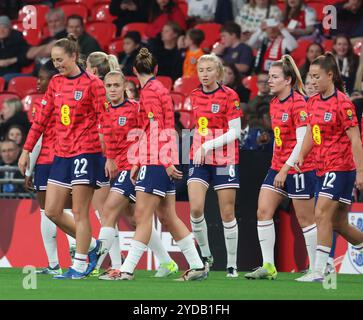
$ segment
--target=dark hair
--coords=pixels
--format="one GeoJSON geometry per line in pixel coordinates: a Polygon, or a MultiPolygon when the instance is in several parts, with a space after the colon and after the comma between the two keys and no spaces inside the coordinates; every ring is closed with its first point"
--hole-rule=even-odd
{"type": "Polygon", "coordinates": [[[234,80],[233,84],[231,84],[234,88],[241,85],[241,77],[240,73],[236,67],[234,63],[224,62],[223,65],[225,67],[227,67],[231,69],[234,75],[234,80]]]}
{"type": "Polygon", "coordinates": [[[238,39],[241,37],[241,30],[242,32],[240,25],[232,21],[228,21],[230,22],[226,22],[221,28],[221,32],[226,32],[230,34],[235,34],[238,39]]]}
{"type": "MultiPolygon", "coordinates": [[[[349,37],[345,34],[338,34],[334,40],[333,41],[334,46],[336,44],[338,39],[340,38],[344,38],[347,42],[348,43],[348,47],[347,58],[349,66],[349,74],[353,74],[356,72],[355,67],[356,69],[356,64],[357,56],[354,52],[352,44],[349,37]]],[[[335,56],[336,54],[336,52],[333,46],[332,52],[335,56]]]]}
{"type": "Polygon", "coordinates": [[[183,32],[183,31],[179,25],[179,24],[173,21],[169,21],[164,25],[167,26],[171,27],[174,33],[177,34],[178,38],[183,32]]]}
{"type": "Polygon", "coordinates": [[[67,21],[67,25],[69,21],[70,20],[72,19],[79,20],[82,27],[84,26],[83,19],[81,16],[75,14],[73,15],[68,16],[67,21]]]}
{"type": "Polygon", "coordinates": [[[256,74],[257,78],[259,75],[267,75],[268,77],[269,73],[268,72],[264,70],[261,70],[257,72],[256,74]]]}
{"type": "Polygon", "coordinates": [[[299,92],[301,95],[306,96],[306,94],[299,70],[296,65],[293,59],[290,55],[283,55],[281,60],[272,63],[272,67],[279,67],[282,69],[285,79],[289,77],[291,77],[291,86],[294,90],[299,92]]]}
{"type": "Polygon", "coordinates": [[[141,36],[139,32],[137,31],[128,31],[124,37],[124,39],[127,38],[131,39],[135,44],[140,44],[141,42],[141,36]]]}
{"type": "Polygon", "coordinates": [[[50,78],[52,78],[54,75],[59,73],[58,69],[56,69],[52,61],[53,60],[48,60],[47,62],[40,67],[39,71],[41,71],[45,72],[48,76],[50,78]]]}
{"type": "Polygon", "coordinates": [[[299,5],[295,8],[290,7],[288,3],[288,0],[285,0],[285,9],[284,9],[282,22],[286,25],[291,19],[298,18],[303,5],[304,5],[304,0],[298,0],[300,1],[299,5]]]}
{"type": "Polygon", "coordinates": [[[68,34],[69,35],[65,38],[62,38],[56,41],[54,45],[54,47],[59,47],[64,49],[65,53],[69,55],[70,57],[74,52],[76,55],[78,61],[80,54],[80,48],[76,38],[73,34],[68,34]]]}
{"type": "MultiPolygon", "coordinates": [[[[299,68],[300,70],[301,76],[304,82],[305,82],[306,77],[309,71],[310,63],[310,62],[306,56],[304,64],[299,68]]],[[[321,54],[324,54],[324,50],[325,51],[323,47],[320,43],[316,42],[312,42],[307,48],[306,52],[308,52],[313,45],[315,45],[319,47],[321,51],[321,54]]]]}
{"type": "Polygon", "coordinates": [[[318,57],[310,64],[313,65],[317,65],[325,71],[326,73],[331,72],[333,73],[333,82],[335,87],[339,90],[344,93],[346,93],[345,88],[344,82],[343,81],[337,64],[334,55],[330,52],[329,51],[325,53],[325,54],[318,57]]]}
{"type": "Polygon", "coordinates": [[[199,29],[189,29],[186,34],[187,34],[194,44],[199,47],[204,40],[205,39],[205,35],[203,31],[199,29]]]}
{"type": "Polygon", "coordinates": [[[169,0],[169,2],[166,6],[164,10],[161,10],[156,0],[152,0],[152,4],[151,2],[149,13],[150,12],[150,22],[154,21],[155,19],[163,13],[165,13],[170,14],[176,5],[173,0],[169,0]]]}
{"type": "Polygon", "coordinates": [[[152,54],[150,53],[148,49],[144,47],[143,49],[142,47],[136,57],[134,65],[135,68],[139,74],[153,74],[155,68],[157,64],[156,60],[152,54]]]}

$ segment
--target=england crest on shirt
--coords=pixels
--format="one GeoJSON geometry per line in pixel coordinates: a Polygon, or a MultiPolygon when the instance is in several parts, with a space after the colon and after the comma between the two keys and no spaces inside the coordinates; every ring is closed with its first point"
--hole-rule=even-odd
{"type": "Polygon", "coordinates": [[[326,112],[324,114],[324,121],[327,122],[328,122],[332,120],[332,113],[326,112]]]}
{"type": "Polygon", "coordinates": [[[212,105],[211,109],[212,113],[218,113],[220,109],[220,105],[218,104],[212,104],[212,105]]]}
{"type": "Polygon", "coordinates": [[[288,119],[288,113],[283,113],[281,118],[282,122],[286,122],[288,119]]]}
{"type": "Polygon", "coordinates": [[[127,118],[126,117],[122,117],[120,116],[118,120],[118,124],[121,126],[125,126],[127,118]]]}
{"type": "Polygon", "coordinates": [[[81,100],[82,96],[83,96],[83,92],[81,91],[75,91],[74,94],[74,99],[77,101],[81,100]]]}

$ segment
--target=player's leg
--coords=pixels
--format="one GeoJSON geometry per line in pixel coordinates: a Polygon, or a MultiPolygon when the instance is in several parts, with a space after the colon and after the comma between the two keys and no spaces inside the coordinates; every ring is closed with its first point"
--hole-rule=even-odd
{"type": "Polygon", "coordinates": [[[238,224],[235,215],[235,211],[236,189],[230,188],[225,189],[221,189],[216,191],[218,196],[218,200],[223,226],[227,255],[227,277],[238,277],[237,268],[237,258],[238,236],[238,224]]]}

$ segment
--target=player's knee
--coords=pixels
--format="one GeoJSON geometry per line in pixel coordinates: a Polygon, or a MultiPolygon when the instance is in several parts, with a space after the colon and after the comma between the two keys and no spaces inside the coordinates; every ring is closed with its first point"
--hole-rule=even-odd
{"type": "Polygon", "coordinates": [[[197,218],[203,215],[203,207],[198,205],[191,205],[190,208],[190,213],[192,217],[197,218]]]}
{"type": "Polygon", "coordinates": [[[62,211],[60,212],[54,209],[50,208],[49,209],[45,211],[46,216],[51,220],[54,221],[56,221],[58,217],[59,218],[62,213],[62,211]]]}
{"type": "Polygon", "coordinates": [[[260,221],[268,220],[272,219],[273,215],[273,212],[266,207],[259,207],[257,211],[257,220],[260,221]]]}
{"type": "Polygon", "coordinates": [[[222,220],[225,222],[230,222],[234,220],[235,218],[235,214],[233,210],[229,211],[222,211],[221,214],[222,220]]]}

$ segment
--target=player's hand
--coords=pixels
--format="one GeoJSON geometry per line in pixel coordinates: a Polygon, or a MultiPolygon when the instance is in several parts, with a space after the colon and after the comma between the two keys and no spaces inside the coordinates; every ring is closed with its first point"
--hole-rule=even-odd
{"type": "Polygon", "coordinates": [[[114,160],[112,159],[107,159],[105,165],[105,175],[110,179],[112,179],[116,177],[118,172],[118,169],[116,164],[114,160]]]}
{"type": "Polygon", "coordinates": [[[273,184],[275,188],[283,189],[287,176],[287,173],[280,171],[275,177],[274,182],[273,184]]]}
{"type": "Polygon", "coordinates": [[[131,169],[130,174],[130,178],[133,184],[135,185],[136,183],[137,178],[138,174],[140,168],[136,165],[132,165],[134,166],[131,169]]]}
{"type": "Polygon", "coordinates": [[[168,175],[168,176],[174,179],[182,179],[183,175],[181,171],[177,170],[175,166],[173,165],[169,166],[166,170],[166,171],[168,175]]]}
{"type": "Polygon", "coordinates": [[[296,159],[294,163],[294,167],[297,172],[301,173],[301,168],[304,162],[304,159],[301,154],[299,154],[297,159],[296,159]]]}
{"type": "Polygon", "coordinates": [[[30,163],[29,152],[27,150],[23,150],[21,155],[18,161],[18,166],[21,173],[24,177],[26,169],[28,168],[30,163]]]}
{"type": "Polygon", "coordinates": [[[33,191],[34,191],[34,189],[33,180],[31,176],[30,177],[26,176],[25,177],[25,188],[28,192],[33,191]]]}
{"type": "Polygon", "coordinates": [[[363,170],[357,170],[356,174],[356,178],[355,185],[357,189],[362,190],[363,190],[363,170]]]}
{"type": "Polygon", "coordinates": [[[206,153],[204,148],[202,145],[196,152],[193,158],[193,164],[196,166],[200,166],[204,164],[205,160],[206,153]]]}

